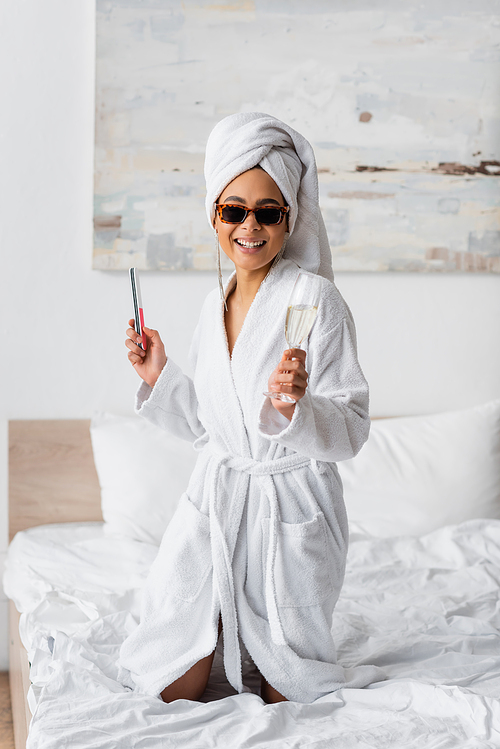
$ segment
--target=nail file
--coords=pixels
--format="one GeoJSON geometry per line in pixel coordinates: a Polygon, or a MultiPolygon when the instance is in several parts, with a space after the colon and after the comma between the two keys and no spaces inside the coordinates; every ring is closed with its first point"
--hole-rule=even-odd
{"type": "Polygon", "coordinates": [[[144,316],[138,270],[133,266],[129,271],[133,304],[134,310],[135,330],[142,338],[142,344],[137,344],[145,351],[147,347],[147,339],[143,330],[144,326],[144,316]]]}

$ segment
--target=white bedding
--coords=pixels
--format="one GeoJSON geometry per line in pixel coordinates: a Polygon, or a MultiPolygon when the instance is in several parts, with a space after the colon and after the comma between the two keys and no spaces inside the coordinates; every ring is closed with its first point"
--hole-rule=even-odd
{"type": "Polygon", "coordinates": [[[146,543],[104,536],[102,523],[72,523],[41,526],[18,534],[9,547],[3,588],[22,613],[19,629],[31,663],[30,705],[33,715],[27,749],[104,749],[176,747],[193,749],[215,747],[232,749],[385,747],[500,747],[500,520],[471,520],[456,526],[449,526],[422,537],[372,538],[352,526],[346,580],[335,612],[333,625],[340,663],[347,666],[372,662],[384,668],[388,678],[365,689],[344,689],[308,704],[286,702],[267,706],[259,696],[259,685],[251,660],[244,663],[244,681],[253,691],[237,695],[224,678],[220,641],[209,685],[202,702],[180,701],[167,705],[158,698],[139,695],[126,686],[127,673],[119,673],[116,664],[119,646],[138,621],[141,587],[158,547],[146,543]]]}

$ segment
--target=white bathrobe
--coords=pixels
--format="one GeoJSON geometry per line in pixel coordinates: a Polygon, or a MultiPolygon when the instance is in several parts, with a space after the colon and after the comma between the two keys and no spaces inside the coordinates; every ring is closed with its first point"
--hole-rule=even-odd
{"type": "MultiPolygon", "coordinates": [[[[336,462],[353,457],[367,440],[369,430],[368,387],[357,360],[355,329],[351,313],[333,282],[322,278],[323,288],[317,318],[305,347],[309,383],[304,397],[297,404],[291,422],[279,414],[262,392],[268,388],[268,379],[286,348],[284,329],[287,303],[299,269],[293,260],[282,259],[263,282],[251,306],[230,358],[224,322],[223,305],[217,289],[207,295],[192,345],[193,380],[169,358],[153,390],[143,383],[138,391],[137,412],[164,429],[194,443],[199,454],[194,473],[163,538],[145,586],[140,624],[121,647],[120,664],[129,671],[137,689],[155,696],[217,646],[219,613],[223,624],[224,665],[228,680],[238,692],[247,691],[242,682],[242,649],[247,651],[268,682],[289,700],[308,703],[343,686],[361,687],[382,677],[379,670],[368,665],[346,670],[338,664],[331,632],[332,613],[343,582],[348,536],[347,520],[336,462]]],[[[234,273],[227,284],[226,295],[235,285],[234,273]]]]}

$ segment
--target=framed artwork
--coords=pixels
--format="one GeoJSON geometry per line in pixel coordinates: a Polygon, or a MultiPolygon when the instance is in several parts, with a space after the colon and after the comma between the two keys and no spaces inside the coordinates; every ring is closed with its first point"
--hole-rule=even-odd
{"type": "Polygon", "coordinates": [[[335,271],[500,272],[499,145],[500,101],[500,18],[495,0],[476,0],[473,12],[467,0],[423,2],[412,6],[392,0],[375,4],[366,0],[333,3],[328,0],[271,0],[195,1],[165,0],[97,0],[95,187],[93,268],[118,271],[134,265],[143,270],[215,270],[214,236],[205,215],[203,166],[205,142],[213,126],[224,116],[239,111],[263,111],[286,121],[312,142],[319,171],[321,206],[329,237],[335,271]]]}

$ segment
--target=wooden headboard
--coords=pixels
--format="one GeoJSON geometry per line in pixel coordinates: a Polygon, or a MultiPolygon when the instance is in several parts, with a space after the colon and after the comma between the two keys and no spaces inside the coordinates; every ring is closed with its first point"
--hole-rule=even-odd
{"type": "MultiPolygon", "coordinates": [[[[94,463],[89,430],[90,420],[29,420],[31,421],[9,421],[9,543],[17,532],[38,525],[63,522],[102,521],[100,490],[94,463]]],[[[9,601],[9,677],[16,749],[25,749],[31,718],[27,695],[30,684],[28,656],[21,642],[19,632],[19,614],[13,601],[9,601]]]]}
{"type": "Polygon", "coordinates": [[[29,420],[9,422],[9,543],[17,532],[33,526],[52,523],[86,521],[102,521],[100,490],[93,458],[88,420],[29,420]]]}

